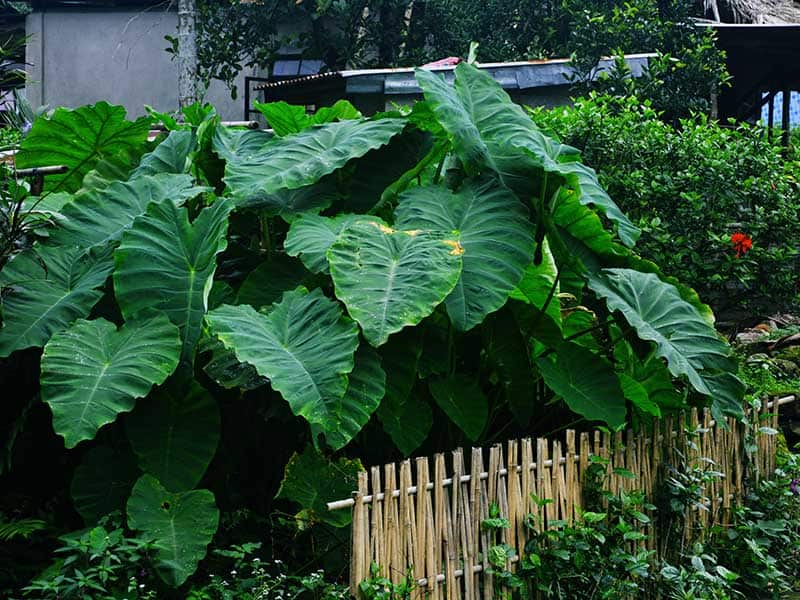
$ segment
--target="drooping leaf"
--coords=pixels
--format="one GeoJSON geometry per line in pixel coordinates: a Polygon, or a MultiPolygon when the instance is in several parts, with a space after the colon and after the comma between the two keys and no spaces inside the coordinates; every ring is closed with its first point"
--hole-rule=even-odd
{"type": "Polygon", "coordinates": [[[216,255],[226,248],[229,205],[221,199],[202,211],[190,225],[187,209],[175,207],[172,202],[152,203],[123,235],[122,241],[115,253],[114,281],[116,296],[123,314],[126,318],[148,307],[156,308],[165,312],[172,322],[180,328],[183,342],[181,362],[191,363],[199,337],[216,266],[216,255]]]}
{"type": "Polygon", "coordinates": [[[46,345],[41,359],[41,396],[53,412],[53,423],[56,433],[64,437],[66,447],[71,448],[83,440],[93,439],[100,427],[114,421],[120,412],[131,411],[136,399],[147,395],[151,388],[164,382],[177,366],[180,344],[177,330],[162,313],[149,312],[129,321],[119,330],[111,323],[102,319],[90,321],[80,320],[66,330],[55,334],[46,345]]]}
{"type": "Polygon", "coordinates": [[[705,374],[704,381],[711,392],[711,409],[713,417],[720,423],[724,423],[724,417],[729,416],[739,419],[744,417],[743,398],[746,391],[746,386],[737,376],[730,372],[719,371],[705,374]]]}
{"type": "Polygon", "coordinates": [[[563,337],[572,341],[577,344],[593,350],[599,351],[600,347],[598,342],[594,335],[598,322],[596,314],[585,307],[578,307],[569,312],[564,319],[563,324],[563,337]]]}
{"type": "Polygon", "coordinates": [[[178,493],[170,493],[151,475],[145,474],[136,483],[127,504],[128,527],[142,532],[143,537],[153,539],[157,547],[156,566],[159,575],[169,586],[178,587],[196,570],[198,562],[206,555],[207,548],[218,528],[219,514],[213,493],[208,490],[196,490],[178,493]]]}
{"type": "Polygon", "coordinates": [[[338,407],[338,416],[329,420],[324,426],[315,423],[311,424],[312,432],[315,436],[320,433],[324,434],[326,443],[334,450],[342,449],[361,430],[378,407],[386,392],[386,375],[381,367],[381,357],[370,346],[361,344],[356,352],[354,369],[348,376],[348,388],[338,407]]]}
{"type": "Polygon", "coordinates": [[[158,479],[164,487],[173,492],[187,491],[192,489],[199,483],[215,454],[220,437],[220,416],[218,404],[199,384],[193,382],[188,385],[188,389],[162,388],[146,399],[140,400],[134,410],[125,420],[126,432],[141,468],[158,479]]]}
{"type": "Polygon", "coordinates": [[[344,214],[333,217],[326,217],[307,214],[293,222],[284,241],[284,248],[289,256],[297,256],[312,273],[328,273],[327,251],[334,242],[343,229],[363,217],[359,215],[344,214]]]}
{"type": "MultiPolygon", "coordinates": [[[[582,244],[587,249],[599,255],[610,255],[614,253],[613,238],[604,227],[600,218],[596,213],[581,203],[577,195],[566,189],[558,195],[553,213],[553,223],[562,230],[561,237],[569,242],[570,238],[562,233],[565,232],[582,244]]],[[[590,267],[592,261],[587,259],[586,249],[578,249],[573,243],[568,249],[590,267]]]]}
{"type": "Polygon", "coordinates": [[[294,414],[304,417],[312,426],[327,434],[340,435],[346,419],[357,419],[349,398],[344,398],[348,383],[347,375],[354,368],[354,354],[359,342],[356,324],[343,315],[338,304],[326,298],[319,289],[309,292],[300,288],[284,294],[283,299],[266,314],[258,313],[250,305],[223,306],[209,313],[207,319],[211,330],[227,348],[234,351],[238,360],[253,365],[260,375],[269,378],[272,387],[280,393],[289,404],[294,414]]]}
{"type": "Polygon", "coordinates": [[[364,220],[353,223],[343,231],[327,253],[330,270],[338,298],[344,302],[351,316],[359,323],[368,342],[376,347],[386,342],[390,335],[409,325],[415,325],[432,312],[447,296],[457,283],[461,270],[463,249],[457,240],[449,238],[438,232],[394,230],[375,220],[364,220]]]}
{"type": "Polygon", "coordinates": [[[335,462],[327,459],[312,446],[307,446],[302,453],[294,453],[286,466],[282,483],[276,497],[299,504],[302,509],[296,515],[299,528],[306,528],[320,522],[329,524],[335,527],[343,527],[349,524],[351,520],[350,510],[331,511],[327,510],[327,503],[349,497],[350,493],[357,487],[357,475],[364,468],[357,459],[339,458],[335,462]]]}
{"type": "Polygon", "coordinates": [[[308,287],[313,276],[303,265],[299,260],[282,255],[277,255],[260,265],[248,275],[240,287],[237,296],[237,304],[248,304],[256,308],[267,306],[280,299],[283,293],[294,289],[301,285],[308,287]]]}
{"type": "Polygon", "coordinates": [[[140,474],[134,455],[127,446],[116,450],[104,445],[90,449],[85,455],[81,463],[76,469],[71,483],[70,492],[74,506],[86,525],[90,526],[98,522],[100,518],[114,511],[123,510],[132,488],[140,474]]]}
{"type": "Polygon", "coordinates": [[[3,326],[0,330],[0,356],[7,356],[13,352],[24,348],[44,346],[53,334],[64,329],[76,319],[85,317],[102,296],[102,287],[114,266],[109,248],[86,254],[80,248],[64,247],[44,247],[38,246],[19,254],[5,266],[0,274],[0,286],[11,289],[3,302],[3,326]]]}
{"type": "Polygon", "coordinates": [[[131,181],[116,181],[100,191],[80,192],[62,209],[58,227],[51,234],[49,244],[74,245],[84,248],[119,240],[123,232],[131,226],[135,218],[143,214],[150,203],[172,202],[176,205],[181,205],[187,200],[199,194],[207,188],[195,187],[191,175],[162,174],[154,176],[141,176],[131,181]]]}
{"type": "Polygon", "coordinates": [[[656,417],[661,417],[661,412],[659,406],[649,398],[646,388],[632,377],[624,373],[618,375],[623,395],[634,405],[644,412],[656,417]]]}
{"type": "Polygon", "coordinates": [[[296,105],[291,105],[284,101],[278,101],[267,103],[255,102],[253,107],[257,110],[265,117],[268,127],[272,128],[276,135],[281,137],[297,133],[307,128],[310,124],[310,119],[304,106],[296,105]]]}
{"type": "Polygon", "coordinates": [[[730,348],[707,323],[695,307],[682,299],[675,287],[662,281],[654,274],[625,269],[605,269],[600,273],[589,276],[589,286],[597,295],[605,300],[610,311],[618,311],[635,330],[639,338],[656,343],[656,355],[666,360],[670,371],[675,377],[686,376],[692,386],[699,392],[706,395],[713,395],[706,379],[715,372],[721,370],[735,371],[735,366],[730,356],[730,348]]]}
{"type": "Polygon", "coordinates": [[[565,342],[555,352],[555,358],[547,357],[539,358],[536,363],[548,387],[561,397],[573,411],[590,420],[601,420],[611,426],[618,426],[625,422],[626,414],[625,399],[618,379],[611,365],[599,355],[579,345],[565,342]]]}
{"type": "Polygon", "coordinates": [[[618,225],[619,238],[628,246],[632,246],[640,233],[602,189],[593,170],[574,161],[578,154],[576,149],[558,143],[542,133],[520,107],[512,102],[509,96],[489,74],[469,64],[462,63],[455,69],[456,77],[454,86],[450,86],[439,76],[427,71],[418,69],[415,74],[427,101],[439,122],[452,140],[454,150],[470,174],[489,169],[496,171],[510,188],[528,194],[538,190],[532,189],[536,179],[540,178],[542,171],[553,175],[577,191],[583,203],[593,205],[618,225]]]}
{"type": "Polygon", "coordinates": [[[483,181],[467,181],[455,194],[444,187],[430,186],[413,188],[401,195],[399,205],[395,212],[397,228],[409,230],[422,229],[443,231],[458,241],[464,251],[462,272],[457,284],[446,300],[448,314],[457,330],[466,331],[483,321],[486,316],[504,305],[510,293],[520,281],[527,265],[533,258],[534,240],[532,228],[523,205],[511,192],[496,180],[488,179],[483,181]]]}
{"type": "Polygon", "coordinates": [[[502,310],[493,314],[486,320],[482,331],[484,348],[487,359],[495,370],[499,383],[505,391],[505,397],[511,411],[518,423],[526,427],[534,413],[535,391],[534,370],[526,345],[526,341],[510,310],[502,310]]]}
{"type": "Polygon", "coordinates": [[[191,165],[191,155],[196,146],[196,140],[194,132],[190,130],[178,130],[172,132],[152,151],[142,157],[138,167],[133,170],[130,177],[132,179],[146,175],[155,175],[163,173],[174,174],[180,174],[187,173],[191,165]]]}
{"type": "Polygon", "coordinates": [[[420,331],[416,329],[410,329],[394,335],[381,349],[382,363],[386,373],[386,393],[378,409],[377,414],[385,429],[397,447],[404,455],[408,455],[418,448],[427,437],[433,423],[433,417],[430,405],[412,392],[417,378],[417,370],[422,350],[420,331]]]}
{"type": "Polygon", "coordinates": [[[488,400],[475,380],[466,376],[458,374],[452,377],[432,381],[429,387],[431,394],[438,405],[447,415],[467,436],[473,442],[477,440],[485,427],[488,417],[488,400]]]}
{"type": "Polygon", "coordinates": [[[258,153],[273,136],[266,132],[260,130],[240,129],[222,126],[216,126],[212,140],[212,149],[221,158],[227,161],[244,160],[258,153]]]}
{"type": "Polygon", "coordinates": [[[255,368],[247,363],[243,363],[238,360],[234,351],[226,348],[218,339],[210,337],[202,337],[199,343],[198,352],[210,352],[211,356],[203,368],[207,375],[221,386],[227,389],[233,389],[238,388],[244,391],[248,391],[268,384],[268,379],[259,375],[255,368]]]}
{"type": "Polygon", "coordinates": [[[75,192],[80,188],[85,175],[102,160],[112,163],[127,163],[131,156],[139,156],[143,152],[149,130],[149,118],[141,118],[131,123],[125,119],[126,112],[123,107],[110,105],[104,101],[91,106],[85,106],[75,109],[57,108],[51,118],[38,118],[22,143],[19,152],[15,157],[17,168],[24,168],[57,165],[65,165],[70,169],[66,174],[49,176],[46,181],[48,189],[75,192]]]}
{"type": "Polygon", "coordinates": [[[297,189],[313,184],[325,176],[343,167],[347,162],[387,143],[406,126],[404,119],[384,119],[373,121],[343,121],[315,127],[286,138],[276,138],[255,155],[243,160],[229,161],[226,167],[225,181],[237,202],[253,200],[272,195],[279,191],[297,189]]]}
{"type": "Polygon", "coordinates": [[[261,210],[268,216],[280,216],[284,221],[291,223],[297,216],[307,214],[316,214],[330,206],[339,197],[334,176],[327,176],[314,183],[297,189],[282,189],[273,193],[250,196],[244,199],[237,197],[232,198],[238,209],[246,209],[261,210]]]}

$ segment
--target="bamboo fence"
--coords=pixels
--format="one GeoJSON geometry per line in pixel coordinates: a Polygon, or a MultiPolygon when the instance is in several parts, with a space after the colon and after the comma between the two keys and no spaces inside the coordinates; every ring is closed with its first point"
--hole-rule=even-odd
{"type": "MultiPolygon", "coordinates": [[[[416,597],[437,600],[480,600],[493,598],[493,582],[488,570],[487,553],[494,544],[509,544],[520,556],[526,540],[525,516],[537,512],[545,529],[557,521],[571,524],[581,516],[583,485],[591,463],[604,465],[607,476],[603,485],[613,494],[641,489],[649,500],[672,466],[688,465],[697,468],[708,468],[718,473],[707,486],[705,506],[686,509],[684,534],[687,541],[697,538],[710,524],[728,524],[730,508],[743,500],[745,482],[767,476],[775,470],[776,435],[747,435],[761,430],[778,428],[778,406],[795,400],[789,397],[763,404],[759,414],[749,415],[750,424],[728,419],[725,428],[714,422],[707,410],[655,422],[647,431],[616,433],[567,431],[561,440],[535,439],[510,440],[504,447],[498,444],[485,451],[479,448],[426,457],[375,467],[359,474],[358,489],[351,499],[330,503],[329,509],[352,509],[351,593],[356,596],[359,583],[371,577],[371,565],[378,565],[380,574],[398,584],[410,576],[416,583],[416,597]],[[494,503],[511,526],[493,534],[480,526],[494,503]],[[746,453],[745,443],[754,443],[757,451],[746,453]],[[533,497],[553,502],[539,507],[533,497]]],[[[642,526],[648,550],[661,551],[652,522],[642,526]]]]}

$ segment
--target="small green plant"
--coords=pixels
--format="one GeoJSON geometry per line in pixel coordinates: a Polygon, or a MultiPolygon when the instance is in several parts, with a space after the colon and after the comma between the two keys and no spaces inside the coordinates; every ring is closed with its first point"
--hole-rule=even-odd
{"type": "Polygon", "coordinates": [[[322,570],[304,575],[290,574],[284,562],[280,560],[264,561],[255,554],[261,549],[261,543],[246,543],[239,545],[234,545],[227,549],[215,549],[211,554],[230,566],[225,573],[212,573],[208,575],[208,582],[192,587],[185,600],[269,600],[281,598],[285,600],[349,600],[349,595],[346,586],[327,581],[322,570]]]}
{"type": "Polygon", "coordinates": [[[407,573],[403,579],[398,583],[394,583],[388,578],[380,575],[380,566],[372,562],[370,569],[371,576],[368,580],[362,581],[359,585],[359,592],[364,600],[409,600],[416,587],[416,583],[411,572],[407,573]]]}
{"type": "Polygon", "coordinates": [[[158,582],[153,568],[152,558],[155,548],[151,541],[129,535],[121,526],[121,516],[117,513],[103,518],[98,525],[82,532],[61,537],[63,545],[54,551],[58,557],[52,565],[23,590],[24,595],[39,600],[112,600],[125,597],[130,600],[154,600],[158,598],[157,591],[158,582]]]}

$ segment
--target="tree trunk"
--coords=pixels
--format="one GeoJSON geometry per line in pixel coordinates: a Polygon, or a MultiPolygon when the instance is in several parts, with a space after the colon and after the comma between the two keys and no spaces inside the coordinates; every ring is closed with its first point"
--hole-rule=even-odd
{"type": "Polygon", "coordinates": [[[178,0],[178,63],[179,69],[178,92],[179,107],[182,108],[198,101],[196,36],[195,31],[195,0],[178,0]]]}

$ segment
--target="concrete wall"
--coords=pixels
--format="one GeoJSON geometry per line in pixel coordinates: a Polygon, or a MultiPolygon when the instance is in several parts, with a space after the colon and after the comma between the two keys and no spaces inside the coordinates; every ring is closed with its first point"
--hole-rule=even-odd
{"type": "MultiPolygon", "coordinates": [[[[177,17],[176,12],[153,9],[148,11],[122,10],[91,11],[74,10],[35,12],[27,16],[26,29],[31,38],[28,43],[26,57],[29,79],[25,94],[34,107],[41,105],[74,107],[103,100],[125,106],[130,117],[144,114],[144,105],[148,104],[160,111],[173,111],[177,106],[177,64],[165,50],[168,44],[164,35],[176,35],[177,17]]],[[[239,98],[233,101],[226,87],[219,82],[213,82],[204,99],[215,106],[224,120],[240,120],[243,112],[244,71],[238,79],[239,98]]]]}

